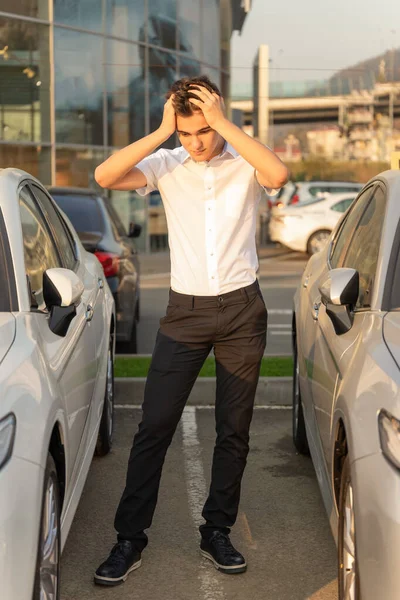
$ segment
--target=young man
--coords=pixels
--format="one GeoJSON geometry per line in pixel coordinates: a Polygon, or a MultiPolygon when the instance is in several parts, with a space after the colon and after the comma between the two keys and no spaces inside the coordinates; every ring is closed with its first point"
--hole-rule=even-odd
{"type": "Polygon", "coordinates": [[[147,544],[146,529],[150,527],[156,504],[163,462],[191,389],[210,350],[214,349],[217,376],[216,413],[217,440],[214,451],[210,491],[202,513],[205,522],[200,528],[202,554],[224,573],[236,573],[246,571],[245,559],[230,543],[229,532],[237,517],[241,482],[248,452],[249,430],[260,366],[266,343],[267,311],[256,279],[257,261],[255,241],[257,207],[262,187],[278,189],[287,182],[288,170],[274,153],[227,120],[221,95],[217,88],[206,76],[180,79],[171,88],[160,127],[151,134],[116,153],[96,169],[95,178],[102,187],[119,190],[136,190],[142,196],[158,188],[162,197],[167,217],[171,258],[171,287],[166,315],[161,319],[145,390],[142,421],[135,436],[129,460],[126,483],[115,518],[118,540],[107,560],[97,569],[94,580],[97,584],[114,585],[124,582],[129,573],[140,566],[142,551],[147,544]],[[155,150],[176,131],[182,145],[174,150],[155,150]]]}

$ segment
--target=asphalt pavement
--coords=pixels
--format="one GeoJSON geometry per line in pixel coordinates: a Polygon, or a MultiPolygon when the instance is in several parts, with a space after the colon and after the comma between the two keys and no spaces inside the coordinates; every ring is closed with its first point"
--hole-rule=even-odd
{"type": "Polygon", "coordinates": [[[117,410],[114,448],[107,457],[94,459],[78,510],[62,558],[62,600],[207,600],[336,600],[336,556],[334,544],[310,459],[296,454],[290,436],[291,412],[286,408],[273,409],[266,405],[255,410],[251,431],[251,449],[243,482],[240,512],[230,538],[248,560],[248,571],[240,575],[223,575],[199,555],[197,526],[201,521],[201,510],[207,494],[212,452],[215,435],[213,409],[187,407],[167,456],[162,478],[158,504],[153,524],[149,532],[150,543],[143,553],[142,567],[130,575],[126,583],[115,588],[96,587],[92,581],[93,573],[100,562],[105,559],[115,540],[113,518],[123,485],[132,437],[140,418],[140,410],[124,407],[117,410]]]}

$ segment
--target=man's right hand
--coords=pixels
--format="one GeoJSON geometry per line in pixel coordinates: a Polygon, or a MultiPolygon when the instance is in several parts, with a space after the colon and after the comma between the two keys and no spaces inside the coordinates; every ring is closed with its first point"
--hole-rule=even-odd
{"type": "Polygon", "coordinates": [[[176,128],[176,119],[175,112],[172,101],[173,101],[173,95],[167,100],[164,106],[163,117],[162,122],[159,129],[163,132],[167,139],[175,132],[176,128]]]}

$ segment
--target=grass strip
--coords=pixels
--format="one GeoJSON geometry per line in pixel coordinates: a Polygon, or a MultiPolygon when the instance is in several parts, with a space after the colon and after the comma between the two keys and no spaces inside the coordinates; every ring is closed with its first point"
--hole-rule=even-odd
{"type": "MultiPolygon", "coordinates": [[[[119,357],[117,356],[115,360],[115,377],[146,377],[149,369],[151,357],[119,357]]],[[[292,357],[278,357],[263,357],[261,365],[260,376],[265,377],[283,377],[292,376],[293,370],[293,362],[292,357]]],[[[215,360],[212,356],[207,358],[199,374],[200,377],[215,377],[216,373],[215,366],[215,360]]]]}

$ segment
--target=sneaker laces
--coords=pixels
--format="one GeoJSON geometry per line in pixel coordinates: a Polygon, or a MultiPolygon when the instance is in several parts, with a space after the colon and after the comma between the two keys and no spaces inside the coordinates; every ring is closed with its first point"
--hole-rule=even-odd
{"type": "Polygon", "coordinates": [[[220,532],[215,532],[209,542],[214,545],[226,558],[232,557],[236,557],[239,553],[233,546],[228,536],[220,532]]]}
{"type": "Polygon", "coordinates": [[[107,562],[111,565],[118,564],[120,564],[121,560],[121,559],[125,561],[126,560],[126,556],[124,550],[124,546],[120,543],[116,543],[113,547],[111,551],[107,562]]]}

